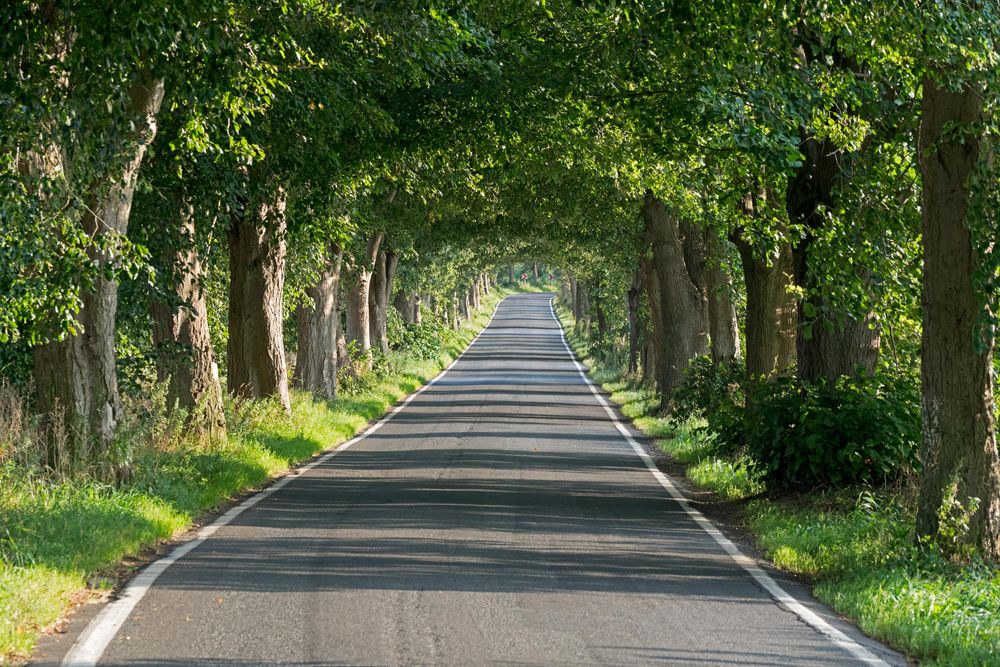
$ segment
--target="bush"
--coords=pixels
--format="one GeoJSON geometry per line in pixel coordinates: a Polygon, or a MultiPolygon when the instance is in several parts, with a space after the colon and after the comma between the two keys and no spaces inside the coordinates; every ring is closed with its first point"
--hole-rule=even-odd
{"type": "Polygon", "coordinates": [[[718,453],[735,453],[743,447],[743,419],[745,366],[741,360],[725,364],[713,364],[709,356],[700,356],[691,360],[685,372],[684,381],[672,392],[670,413],[681,421],[693,417],[703,417],[706,421],[705,431],[715,436],[713,449],[718,453]]]}
{"type": "Polygon", "coordinates": [[[746,450],[770,488],[826,485],[883,484],[918,466],[918,446],[920,439],[920,413],[918,387],[912,380],[878,375],[840,378],[807,385],[793,379],[781,379],[752,386],[750,390],[750,406],[743,420],[746,450]]]}
{"type": "Polygon", "coordinates": [[[389,308],[387,323],[387,334],[390,347],[394,350],[425,360],[438,358],[443,352],[444,346],[442,335],[442,326],[432,318],[426,318],[419,324],[407,324],[395,308],[389,308]]]}

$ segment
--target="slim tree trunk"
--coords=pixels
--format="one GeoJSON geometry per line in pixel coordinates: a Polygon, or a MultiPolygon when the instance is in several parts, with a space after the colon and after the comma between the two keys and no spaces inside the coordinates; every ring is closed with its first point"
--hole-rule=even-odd
{"type": "Polygon", "coordinates": [[[626,293],[628,320],[629,353],[628,360],[628,373],[633,376],[637,373],[639,361],[638,355],[639,335],[639,310],[642,291],[642,272],[638,269],[634,272],[632,283],[626,293]]]}
{"type": "Polygon", "coordinates": [[[468,319],[469,315],[469,310],[468,291],[461,291],[457,297],[458,305],[458,310],[462,320],[468,319]]]}
{"type": "Polygon", "coordinates": [[[532,266],[533,276],[533,281],[536,286],[539,282],[539,266],[537,262],[534,262],[532,266]]]}
{"type": "Polygon", "coordinates": [[[153,299],[150,304],[153,326],[153,340],[158,352],[158,377],[168,383],[167,404],[168,410],[179,408],[187,411],[187,423],[189,427],[214,437],[223,437],[225,433],[225,418],[223,409],[222,392],[209,333],[206,296],[202,286],[203,272],[195,245],[195,210],[190,204],[181,204],[177,215],[176,236],[164,250],[161,270],[172,279],[174,300],[168,301],[153,299]]]}
{"type": "Polygon", "coordinates": [[[738,323],[736,311],[732,301],[732,278],[723,267],[724,253],[721,240],[712,230],[705,230],[705,244],[707,259],[705,270],[711,357],[714,364],[728,364],[740,359],[741,355],[738,323]]]}
{"type": "Polygon", "coordinates": [[[350,281],[346,291],[347,297],[346,338],[349,346],[353,344],[356,357],[349,360],[358,370],[371,368],[371,349],[369,293],[382,236],[382,232],[373,232],[367,239],[364,254],[353,259],[350,271],[350,281]]]}
{"type": "Polygon", "coordinates": [[[516,285],[514,265],[508,265],[508,281],[511,286],[516,285]]]}
{"type": "Polygon", "coordinates": [[[286,195],[282,186],[276,186],[264,195],[257,195],[234,219],[229,231],[230,261],[230,307],[228,357],[228,390],[235,396],[257,399],[275,396],[286,411],[290,411],[287,370],[283,342],[283,294],[286,251],[286,195]]]}
{"type": "Polygon", "coordinates": [[[387,321],[387,308],[388,304],[387,293],[391,288],[388,283],[387,258],[386,253],[380,251],[377,255],[372,276],[372,282],[369,290],[370,334],[373,346],[377,347],[382,354],[388,353],[387,321]]]}
{"type": "Polygon", "coordinates": [[[585,281],[575,280],[575,294],[574,301],[576,313],[576,327],[578,331],[585,335],[589,332],[590,305],[588,295],[588,286],[585,281]]]}
{"type": "Polygon", "coordinates": [[[327,399],[336,399],[338,358],[337,337],[339,314],[337,300],[343,249],[332,243],[327,252],[327,258],[315,284],[306,290],[306,302],[299,306],[296,314],[298,326],[298,349],[292,384],[327,399]]]}
{"type": "MultiPolygon", "coordinates": [[[[103,453],[112,441],[122,410],[116,375],[115,352],[115,321],[117,306],[117,282],[99,276],[90,289],[82,289],[80,295],[81,308],[75,318],[81,333],[37,347],[33,350],[38,409],[51,433],[64,432],[79,453],[91,443],[103,453]]],[[[119,171],[105,176],[106,187],[95,193],[89,211],[82,216],[82,229],[92,239],[126,234],[139,168],[147,147],[155,137],[157,116],[164,93],[164,82],[141,72],[129,90],[128,113],[131,127],[122,133],[121,147],[129,152],[119,171]]],[[[114,265],[116,258],[111,251],[100,252],[90,249],[91,260],[103,266],[114,265]]],[[[58,465],[50,448],[49,464],[58,465]]]]}
{"type": "Polygon", "coordinates": [[[994,328],[982,322],[983,305],[974,281],[979,261],[968,223],[973,175],[983,150],[980,126],[983,118],[983,92],[968,85],[955,92],[930,75],[923,82],[920,164],[923,179],[922,224],[924,250],[922,360],[923,472],[917,511],[917,535],[935,538],[939,528],[939,510],[954,500],[968,508],[976,497],[980,505],[972,516],[964,539],[994,559],[1000,557],[1000,462],[996,435],[993,368],[994,328]]]}
{"type": "Polygon", "coordinates": [[[651,191],[646,191],[642,211],[647,236],[652,247],[652,260],[647,288],[653,320],[658,388],[665,407],[673,390],[681,381],[690,359],[708,352],[708,334],[707,307],[704,286],[695,282],[701,277],[696,244],[689,242],[686,249],[682,224],[651,191]]]}

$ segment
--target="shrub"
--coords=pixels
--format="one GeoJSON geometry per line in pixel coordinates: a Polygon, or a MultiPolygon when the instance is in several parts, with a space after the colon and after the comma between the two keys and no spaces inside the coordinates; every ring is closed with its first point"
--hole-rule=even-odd
{"type": "Polygon", "coordinates": [[[670,413],[681,421],[693,417],[703,417],[706,422],[704,429],[713,436],[714,450],[718,453],[734,453],[743,447],[743,419],[745,366],[741,360],[725,364],[713,364],[709,356],[700,356],[691,360],[682,382],[672,393],[670,413]]]}
{"type": "Polygon", "coordinates": [[[743,421],[746,449],[770,488],[825,485],[884,484],[917,467],[920,436],[919,394],[916,385],[912,380],[878,375],[840,378],[807,385],[793,379],[782,379],[755,385],[750,389],[750,405],[743,421]]]}
{"type": "Polygon", "coordinates": [[[387,334],[390,347],[394,350],[425,360],[438,358],[442,353],[444,348],[442,334],[442,326],[432,318],[426,318],[419,324],[407,324],[395,308],[389,308],[387,323],[387,334]]]}

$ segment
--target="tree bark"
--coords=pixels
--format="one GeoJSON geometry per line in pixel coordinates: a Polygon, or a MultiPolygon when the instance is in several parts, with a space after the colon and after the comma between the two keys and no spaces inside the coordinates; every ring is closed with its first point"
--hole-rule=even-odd
{"type": "Polygon", "coordinates": [[[413,294],[408,294],[403,291],[398,291],[393,299],[393,306],[398,311],[400,315],[407,324],[413,324],[413,309],[412,304],[413,294]]]}
{"type": "MultiPolygon", "coordinates": [[[[838,317],[835,321],[815,322],[805,313],[813,308],[821,313],[827,310],[820,288],[810,271],[810,248],[817,230],[822,227],[824,218],[823,210],[835,206],[835,188],[845,177],[845,166],[853,159],[827,140],[818,140],[803,129],[800,149],[805,159],[788,182],[786,193],[786,208],[791,222],[802,226],[806,234],[793,248],[794,278],[797,285],[809,294],[798,306],[797,373],[800,380],[813,382],[822,378],[834,379],[843,375],[852,375],[859,369],[871,373],[877,364],[880,341],[879,329],[873,327],[874,318],[869,312],[859,320],[848,315],[838,317]]],[[[804,43],[797,50],[797,56],[803,65],[808,64],[811,54],[804,43]]],[[[835,58],[844,70],[852,69],[838,53],[835,58]]]]}
{"type": "Polygon", "coordinates": [[[225,417],[223,408],[222,391],[209,332],[206,295],[202,287],[203,271],[195,244],[195,210],[190,204],[180,204],[176,222],[172,222],[177,233],[168,246],[164,245],[164,255],[161,269],[172,278],[173,300],[169,302],[153,298],[150,304],[153,326],[153,337],[158,359],[158,379],[168,383],[167,410],[179,408],[187,411],[187,427],[216,438],[225,436],[225,417]]]}
{"type": "Polygon", "coordinates": [[[332,243],[328,249],[325,263],[315,284],[306,290],[306,302],[297,308],[298,338],[298,348],[293,380],[295,386],[327,399],[336,399],[338,362],[337,333],[339,320],[338,293],[343,249],[332,243]]]}
{"type": "Polygon", "coordinates": [[[462,320],[468,319],[469,315],[469,305],[468,292],[463,290],[457,295],[458,305],[458,309],[462,320]]]}
{"type": "MultiPolygon", "coordinates": [[[[115,322],[117,307],[117,282],[99,276],[91,289],[80,289],[81,308],[75,318],[81,333],[36,347],[33,352],[38,409],[50,434],[63,433],[78,454],[93,443],[102,454],[112,441],[122,410],[116,375],[115,350],[115,322]]],[[[93,239],[126,234],[139,168],[147,148],[157,133],[156,119],[164,93],[164,81],[140,73],[130,88],[128,110],[132,127],[122,135],[121,146],[129,153],[117,172],[105,176],[106,187],[93,196],[90,208],[82,217],[82,230],[93,239]]],[[[89,252],[92,261],[107,266],[115,263],[113,251],[99,252],[92,248],[89,252]]],[[[53,437],[49,437],[49,465],[56,465],[53,437]]]]}
{"type": "Polygon", "coordinates": [[[706,230],[705,244],[707,259],[705,271],[711,356],[713,364],[729,364],[741,358],[739,331],[736,311],[732,301],[732,278],[723,267],[723,255],[722,242],[712,230],[706,230]]]}
{"type": "MultiPolygon", "coordinates": [[[[708,334],[707,307],[704,286],[697,284],[701,269],[697,255],[697,244],[686,241],[681,223],[652,192],[646,191],[642,208],[647,238],[652,246],[652,261],[648,271],[647,292],[653,317],[655,361],[658,388],[661,393],[664,407],[669,402],[672,391],[682,380],[690,359],[708,352],[708,334]]],[[[690,230],[687,236],[692,236],[694,232],[690,230]]]]}
{"type": "Polygon", "coordinates": [[[381,232],[374,232],[367,238],[365,254],[352,259],[350,271],[350,282],[346,291],[347,297],[346,322],[346,339],[349,345],[353,342],[355,349],[355,357],[349,360],[352,366],[359,370],[369,369],[371,365],[371,343],[369,297],[369,292],[381,241],[383,236],[381,232]]]}
{"type": "Polygon", "coordinates": [[[534,262],[532,266],[533,276],[533,281],[536,286],[539,282],[539,266],[537,262],[534,262]]]}
{"type": "Polygon", "coordinates": [[[508,265],[508,281],[511,286],[516,285],[514,265],[508,265]]]}
{"type": "Polygon", "coordinates": [[[798,311],[796,301],[790,290],[793,285],[793,263],[791,246],[785,243],[781,244],[775,257],[768,257],[754,249],[739,233],[732,237],[741,258],[747,298],[746,317],[745,321],[747,378],[751,380],[769,379],[784,374],[794,367],[796,359],[796,350],[798,311]]]}
{"type": "Polygon", "coordinates": [[[589,333],[590,306],[588,294],[588,284],[584,281],[578,280],[574,280],[575,292],[574,302],[575,306],[576,326],[577,331],[584,335],[589,333]]]}
{"type": "Polygon", "coordinates": [[[282,186],[266,187],[266,194],[259,193],[234,218],[229,231],[230,263],[230,307],[228,357],[228,389],[234,396],[256,399],[275,396],[286,411],[290,411],[287,370],[283,340],[283,293],[286,250],[286,194],[282,186]]]}
{"type": "Polygon", "coordinates": [[[629,342],[628,365],[628,373],[633,376],[638,372],[639,357],[638,352],[639,326],[639,310],[642,291],[642,273],[638,268],[633,275],[632,283],[626,293],[628,320],[628,336],[629,342]]]}
{"type": "Polygon", "coordinates": [[[387,291],[392,290],[388,283],[387,257],[385,252],[380,251],[377,255],[372,275],[372,282],[369,290],[370,336],[372,343],[383,354],[388,353],[387,321],[387,291]]]}
{"type": "Polygon", "coordinates": [[[923,473],[916,520],[917,536],[936,537],[939,527],[938,509],[953,499],[968,507],[970,498],[978,498],[980,506],[970,519],[965,541],[978,547],[989,557],[1000,558],[1000,461],[996,435],[993,368],[994,328],[980,321],[984,309],[974,281],[979,261],[968,223],[973,175],[984,149],[980,126],[983,118],[983,92],[967,85],[957,92],[938,82],[931,73],[923,82],[922,117],[920,132],[920,167],[923,180],[922,225],[924,250],[922,359],[923,473]]]}

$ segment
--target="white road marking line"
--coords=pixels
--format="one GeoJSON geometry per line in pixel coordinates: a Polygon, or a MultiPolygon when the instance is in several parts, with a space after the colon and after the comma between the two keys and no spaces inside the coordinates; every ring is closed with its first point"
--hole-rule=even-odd
{"type": "Polygon", "coordinates": [[[608,415],[615,427],[657,480],[694,521],[717,542],[728,555],[757,581],[773,598],[795,614],[804,622],[829,639],[832,643],[845,650],[864,663],[881,667],[890,667],[888,663],[831,625],[783,589],[772,577],[741,551],[709,520],[698,510],[690,506],[689,500],[679,490],[668,476],[658,469],[653,459],[634,438],[617,417],[613,409],[586,374],[585,370],[568,344],[562,325],[553,309],[554,297],[549,302],[550,313],[558,325],[562,342],[579,374],[608,415]]]}
{"type": "Polygon", "coordinates": [[[310,463],[292,470],[273,484],[229,510],[210,524],[199,529],[193,539],[178,546],[168,555],[153,562],[134,578],[125,588],[117,599],[106,606],[91,622],[71,648],[61,663],[63,667],[90,667],[97,664],[107,647],[135,607],[150,589],[159,576],[173,564],[199,546],[220,529],[230,523],[241,514],[286,485],[293,479],[332,458],[378,430],[414,399],[442,378],[472,347],[491,324],[500,306],[508,297],[504,297],[497,304],[488,322],[463,351],[446,368],[390,411],[381,419],[366,430],[310,463]]]}

